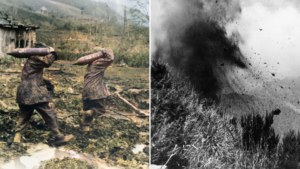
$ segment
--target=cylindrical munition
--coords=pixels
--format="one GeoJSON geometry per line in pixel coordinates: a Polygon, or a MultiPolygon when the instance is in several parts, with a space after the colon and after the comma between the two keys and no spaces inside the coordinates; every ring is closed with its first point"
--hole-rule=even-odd
{"type": "Polygon", "coordinates": [[[83,56],[76,61],[73,65],[85,65],[91,63],[96,60],[102,57],[103,55],[103,53],[101,52],[96,52],[98,53],[94,53],[89,55],[83,56]]]}
{"type": "Polygon", "coordinates": [[[11,55],[17,58],[27,58],[31,56],[44,56],[50,53],[50,49],[48,48],[18,48],[6,54],[11,55]]]}

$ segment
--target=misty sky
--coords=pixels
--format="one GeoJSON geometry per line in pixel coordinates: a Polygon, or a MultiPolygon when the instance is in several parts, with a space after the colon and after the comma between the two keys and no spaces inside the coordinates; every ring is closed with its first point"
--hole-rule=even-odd
{"type": "MultiPolygon", "coordinates": [[[[148,6],[147,4],[146,8],[149,9],[149,0],[95,0],[98,1],[109,4],[117,4],[121,6],[124,6],[132,8],[133,7],[139,9],[140,7],[141,6],[137,5],[137,1],[144,3],[148,2],[148,6]]],[[[145,9],[141,9],[141,10],[143,13],[145,9]]],[[[149,13],[149,11],[146,12],[149,13]]]]}
{"type": "Polygon", "coordinates": [[[263,3],[254,0],[250,1],[243,0],[241,4],[242,10],[240,17],[232,23],[227,25],[227,31],[230,35],[233,30],[239,31],[244,43],[240,43],[239,45],[244,55],[253,63],[252,65],[266,74],[271,75],[270,73],[276,73],[277,77],[282,78],[291,76],[296,77],[300,77],[300,16],[298,4],[291,1],[266,1],[263,3]]]}
{"type": "Polygon", "coordinates": [[[129,7],[133,7],[135,4],[135,2],[131,0],[98,0],[98,1],[106,3],[114,3],[122,5],[125,5],[129,7]]]}

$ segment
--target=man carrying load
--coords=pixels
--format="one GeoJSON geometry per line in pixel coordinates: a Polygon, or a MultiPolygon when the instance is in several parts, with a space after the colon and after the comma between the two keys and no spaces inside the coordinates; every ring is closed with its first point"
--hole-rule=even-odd
{"type": "Polygon", "coordinates": [[[88,64],[86,73],[84,77],[84,87],[82,96],[83,102],[83,111],[81,115],[80,126],[83,131],[90,131],[89,125],[92,121],[94,116],[98,115],[99,116],[104,114],[106,110],[105,109],[104,99],[111,94],[110,93],[106,86],[103,78],[105,70],[111,65],[114,59],[114,55],[111,49],[102,48],[100,52],[85,56],[78,59],[74,65],[84,65],[88,64]]]}
{"type": "Polygon", "coordinates": [[[24,48],[22,52],[17,50],[7,54],[12,55],[16,57],[20,56],[28,58],[23,67],[22,72],[21,83],[18,87],[16,101],[19,105],[20,111],[20,115],[15,130],[15,136],[13,142],[16,143],[20,143],[21,139],[21,134],[25,129],[29,122],[32,115],[35,109],[41,115],[45,122],[47,126],[51,129],[55,136],[55,140],[54,144],[58,145],[62,143],[70,141],[73,137],[73,135],[68,135],[64,136],[59,130],[59,127],[57,121],[57,114],[55,110],[49,105],[51,98],[47,90],[45,82],[43,80],[43,69],[50,67],[55,60],[57,60],[57,55],[53,48],[47,46],[43,43],[35,43],[33,48],[24,48]],[[42,53],[48,48],[49,52],[48,54],[42,53]]]}

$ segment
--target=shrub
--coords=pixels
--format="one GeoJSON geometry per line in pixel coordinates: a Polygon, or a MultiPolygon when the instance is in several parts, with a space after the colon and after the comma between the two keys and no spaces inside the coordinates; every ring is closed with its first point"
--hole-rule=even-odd
{"type": "Polygon", "coordinates": [[[43,161],[41,165],[40,164],[39,169],[47,169],[62,168],[71,169],[75,168],[96,169],[97,167],[88,163],[88,162],[72,158],[67,157],[62,159],[61,160],[57,158],[48,160],[47,161],[43,161]]]}
{"type": "Polygon", "coordinates": [[[254,115],[255,114],[250,114],[242,116],[241,120],[242,134],[242,144],[244,149],[247,150],[252,150],[254,151],[258,149],[266,149],[269,151],[267,152],[272,152],[276,150],[279,141],[279,137],[271,126],[273,123],[273,114],[269,114],[267,113],[264,118],[258,114],[254,115]]]}
{"type": "Polygon", "coordinates": [[[11,56],[7,56],[0,58],[0,65],[4,65],[8,68],[12,66],[14,64],[19,63],[22,61],[19,59],[15,58],[11,56]]]}
{"type": "Polygon", "coordinates": [[[278,157],[279,162],[278,163],[278,169],[292,169],[299,168],[300,156],[300,136],[298,131],[297,135],[295,131],[291,131],[287,133],[282,140],[282,142],[279,146],[278,157]]]}

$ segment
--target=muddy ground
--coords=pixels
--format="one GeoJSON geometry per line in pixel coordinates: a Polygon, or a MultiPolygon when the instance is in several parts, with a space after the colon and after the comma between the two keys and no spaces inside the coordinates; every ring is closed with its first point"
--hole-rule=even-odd
{"type": "MultiPolygon", "coordinates": [[[[149,68],[140,68],[120,67],[116,65],[109,67],[105,74],[106,83],[112,95],[106,99],[107,105],[107,112],[104,116],[96,118],[91,125],[92,131],[88,132],[82,132],[79,128],[79,113],[82,109],[82,102],[81,95],[83,87],[83,78],[86,70],[86,66],[72,66],[71,62],[63,61],[58,61],[52,65],[52,67],[44,70],[44,77],[50,81],[48,86],[53,99],[53,105],[58,114],[58,119],[62,132],[68,134],[73,134],[77,139],[62,146],[64,149],[76,151],[78,153],[86,153],[102,160],[109,165],[121,168],[137,168],[149,166],[149,80],[149,68]],[[132,151],[137,143],[146,145],[142,153],[134,154],[132,151]],[[140,110],[139,114],[131,107],[119,98],[116,93],[118,93],[129,102],[140,110]]],[[[52,146],[53,137],[39,114],[35,112],[22,138],[22,144],[17,146],[9,146],[12,139],[13,128],[19,115],[19,108],[15,101],[17,88],[21,80],[21,71],[22,67],[16,64],[10,65],[0,65],[0,139],[1,143],[0,158],[0,166],[13,159],[17,156],[26,155],[28,148],[38,143],[43,143],[52,146]]],[[[98,164],[90,164],[95,166],[98,164]]]]}

